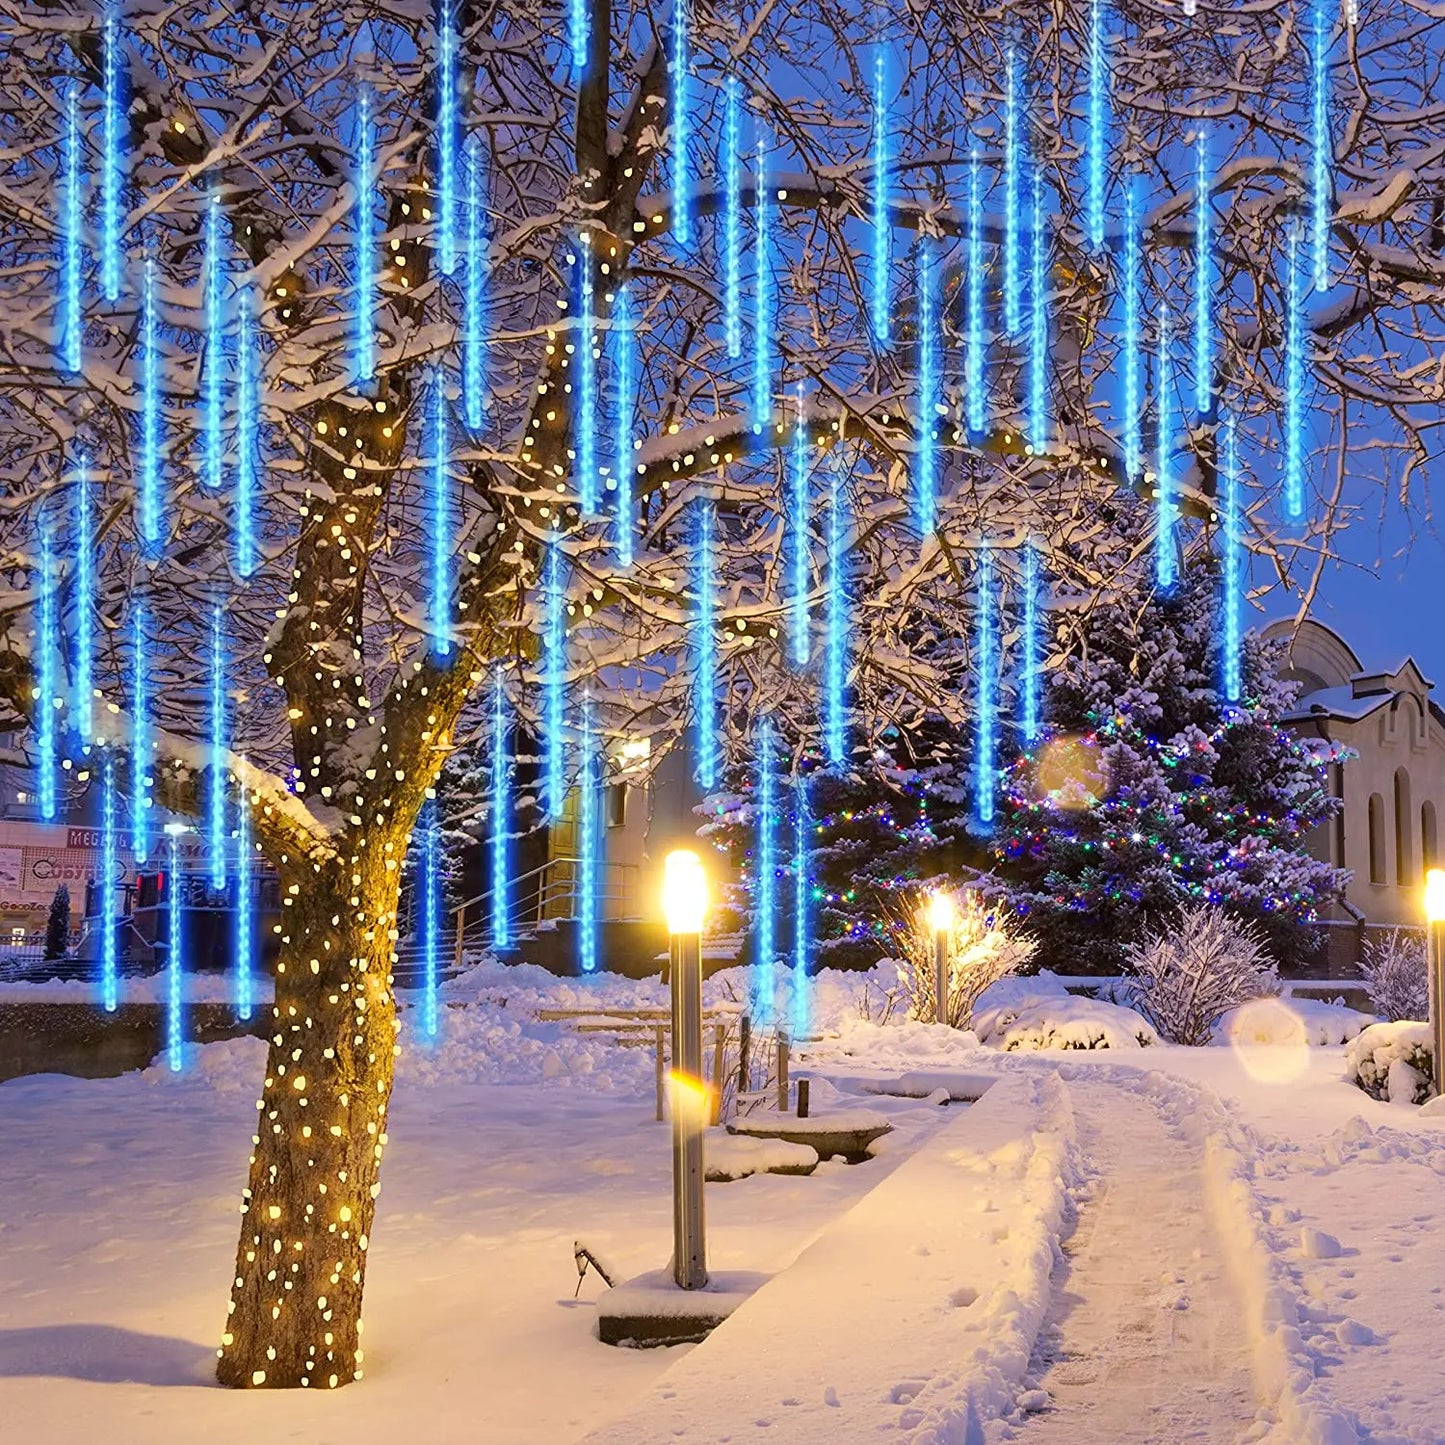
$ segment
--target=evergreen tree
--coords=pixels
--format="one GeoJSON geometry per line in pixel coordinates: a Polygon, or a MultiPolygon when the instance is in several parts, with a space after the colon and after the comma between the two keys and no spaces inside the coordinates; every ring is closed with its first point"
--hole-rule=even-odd
{"type": "Polygon", "coordinates": [[[47,962],[64,958],[68,952],[70,925],[70,896],[68,886],[62,882],[56,889],[50,906],[45,933],[43,957],[47,962]]]}
{"type": "MultiPolygon", "coordinates": [[[[967,732],[932,716],[911,728],[891,727],[872,750],[858,748],[845,769],[826,769],[806,758],[800,770],[806,804],[808,890],[813,911],[810,924],[819,967],[865,967],[898,951],[894,935],[908,914],[904,896],[933,882],[971,876],[990,865],[986,847],[966,829],[971,796],[967,732]]],[[[742,915],[755,906],[757,855],[756,777],[739,769],[728,778],[733,790],[710,797],[697,811],[709,821],[701,831],[739,866],[743,887],[731,902],[742,915]]],[[[794,816],[800,792],[791,779],[779,776],[776,851],[785,936],[790,936],[794,857],[794,816]]]]}
{"type": "Polygon", "coordinates": [[[1304,837],[1340,806],[1326,794],[1322,745],[1292,736],[1280,723],[1297,690],[1278,676],[1283,649],[1250,636],[1245,643],[1243,702],[1229,707],[1220,695],[1216,568],[1209,557],[1196,557],[1170,594],[1101,604],[1083,625],[1082,644],[1049,678],[1047,739],[1031,753],[1020,756],[1009,772],[995,840],[997,872],[1010,899],[1040,939],[1040,962],[1059,971],[1082,973],[1117,969],[1122,945],[1138,940],[1180,904],[1192,900],[1216,904],[1259,924],[1280,963],[1298,962],[1311,951],[1303,926],[1345,883],[1343,872],[1307,856],[1304,837]]]}

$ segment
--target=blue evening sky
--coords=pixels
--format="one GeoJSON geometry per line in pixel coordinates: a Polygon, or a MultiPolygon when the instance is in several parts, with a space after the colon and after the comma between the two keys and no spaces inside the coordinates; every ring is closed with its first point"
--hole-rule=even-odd
{"type": "MultiPolygon", "coordinates": [[[[1411,654],[1427,677],[1437,684],[1436,700],[1445,702],[1445,541],[1417,517],[1416,536],[1412,545],[1409,526],[1395,507],[1381,520],[1377,505],[1365,504],[1365,513],[1356,518],[1335,549],[1353,565],[1329,567],[1312,615],[1341,634],[1367,667],[1389,666],[1411,654]]],[[[1298,601],[1278,592],[1264,599],[1266,620],[1293,613],[1298,601]]]]}

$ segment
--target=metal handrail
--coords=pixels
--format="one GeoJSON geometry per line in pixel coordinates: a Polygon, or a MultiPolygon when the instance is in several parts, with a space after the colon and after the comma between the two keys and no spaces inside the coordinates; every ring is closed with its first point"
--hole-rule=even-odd
{"type": "MultiPolygon", "coordinates": [[[[548,905],[563,899],[575,898],[578,890],[576,876],[544,881],[531,898],[516,898],[506,914],[510,932],[529,918],[533,926],[546,920],[548,905]]],[[[469,909],[492,898],[496,890],[490,889],[452,908],[456,966],[460,969],[469,926],[465,916],[469,909]]],[[[575,856],[565,855],[549,859],[544,863],[509,881],[509,892],[532,879],[554,872],[561,864],[576,868],[583,860],[575,856]]],[[[637,864],[603,860],[603,869],[621,871],[625,880],[633,881],[640,870],[637,864]]],[[[604,882],[598,888],[599,899],[626,898],[629,890],[625,883],[621,886],[610,886],[604,882]]]]}

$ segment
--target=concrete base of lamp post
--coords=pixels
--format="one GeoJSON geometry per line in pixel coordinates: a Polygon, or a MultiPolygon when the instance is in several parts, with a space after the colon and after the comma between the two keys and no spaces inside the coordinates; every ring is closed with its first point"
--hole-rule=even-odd
{"type": "Polygon", "coordinates": [[[648,1272],[605,1292],[598,1300],[598,1332],[601,1342],[623,1347],[644,1348],[702,1341],[768,1280],[768,1275],[747,1271],[712,1271],[705,1287],[685,1291],[676,1285],[671,1268],[648,1272]]]}

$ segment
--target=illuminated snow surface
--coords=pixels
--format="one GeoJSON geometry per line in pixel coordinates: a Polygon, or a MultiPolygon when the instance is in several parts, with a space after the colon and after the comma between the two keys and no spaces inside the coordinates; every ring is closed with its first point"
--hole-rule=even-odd
{"type": "MultiPolygon", "coordinates": [[[[1232,1045],[1005,1052],[936,1026],[863,1022],[858,974],[816,980],[811,1014],[829,1041],[802,1054],[815,1114],[867,1107],[894,1124],[868,1163],[823,1162],[810,1178],[760,1174],[708,1187],[710,1264],[772,1276],[704,1345],[649,1351],[612,1350],[594,1337],[600,1282],[589,1274],[574,1303],[573,1241],[582,1238],[626,1277],[667,1266],[670,1243],[668,1130],[653,1121],[652,1055],[535,1019],[537,1009],[660,1005],[661,985],[603,977],[585,982],[485,964],[443,988],[440,1042],[403,1053],[367,1290],[367,1378],[337,1394],[229,1393],[210,1387],[264,1048],[249,1038],[195,1050],[181,1076],[159,1067],[107,1081],[38,1076],[0,1084],[0,1405],[9,1438],[31,1442],[386,1441],[402,1432],[429,1441],[902,1440],[913,1442],[1440,1441],[1445,1398],[1435,1363],[1445,1297],[1438,1229],[1445,1176],[1445,1117],[1373,1100],[1342,1080],[1342,1038],[1357,1024],[1340,1010],[1231,1020],[1232,1045]],[[870,1093],[910,1071],[930,1085],[924,1098],[870,1093]],[[949,1089],[972,1098],[993,1077],[978,1103],[939,1106],[949,1089]]],[[[1037,1035],[1078,1039],[1068,998],[1050,981],[1009,984],[984,1005],[1048,1023],[1037,1035]]],[[[744,978],[733,971],[708,982],[709,1003],[737,994],[744,978]]]]}

